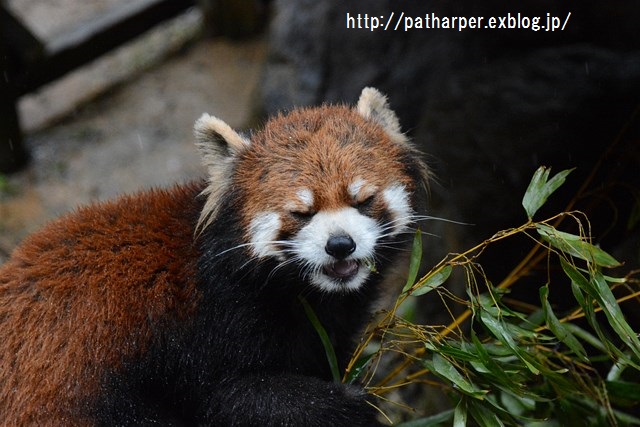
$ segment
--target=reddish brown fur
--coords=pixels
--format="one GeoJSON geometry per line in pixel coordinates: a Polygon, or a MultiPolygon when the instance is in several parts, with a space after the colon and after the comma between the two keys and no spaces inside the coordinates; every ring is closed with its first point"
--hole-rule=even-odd
{"type": "MultiPolygon", "coordinates": [[[[236,317],[219,315],[227,310],[200,297],[204,286],[227,291],[228,269],[216,270],[218,259],[206,259],[198,265],[200,254],[194,242],[196,224],[203,208],[205,183],[143,193],[85,208],[58,220],[26,239],[0,271],[0,425],[87,425],[127,415],[127,394],[118,394],[122,389],[110,387],[110,375],[128,376],[127,365],[142,362],[144,352],[162,347],[155,338],[171,340],[198,323],[197,310],[206,328],[229,327],[236,317]],[[103,413],[99,414],[101,400],[110,397],[103,413]],[[123,413],[110,412],[111,404],[123,413]]],[[[369,194],[376,198],[367,209],[382,215],[385,207],[381,192],[392,185],[402,184],[410,195],[427,175],[419,161],[406,161],[415,154],[394,125],[395,117],[380,94],[370,89],[358,107],[373,119],[366,120],[354,109],[337,105],[296,111],[269,121],[264,130],[253,136],[251,149],[220,120],[206,117],[200,121],[200,144],[211,173],[204,216],[221,206],[231,208],[229,212],[220,211],[215,224],[220,240],[199,228],[211,250],[229,254],[225,262],[234,261],[225,245],[242,243],[237,226],[247,234],[251,220],[264,211],[280,213],[298,199],[297,192],[304,187],[314,194],[313,210],[330,210],[355,205],[369,194]],[[354,200],[348,188],[361,178],[368,188],[354,200]],[[236,142],[233,148],[224,145],[229,138],[236,142]]],[[[320,382],[329,391],[313,398],[332,405],[345,403],[333,420],[359,420],[357,425],[370,425],[366,401],[340,385],[320,382]]],[[[350,340],[351,311],[339,309],[333,316],[332,305],[343,308],[357,301],[346,294],[319,307],[331,316],[338,342],[350,340]]],[[[197,363],[189,368],[207,373],[196,381],[208,397],[219,392],[221,373],[216,371],[214,363],[197,363]]],[[[297,350],[304,356],[290,359],[292,390],[302,386],[297,371],[305,368],[321,379],[321,370],[311,369],[303,359],[315,360],[305,345],[296,342],[297,350]]],[[[240,380],[232,409],[262,402],[240,380]]],[[[246,336],[238,336],[233,348],[242,349],[253,345],[253,334],[265,342],[271,340],[247,321],[246,336]]],[[[199,356],[214,354],[227,360],[224,345],[212,340],[199,356]]],[[[254,306],[268,307],[269,301],[229,307],[251,318],[254,306]]],[[[281,215],[283,233],[300,227],[290,215],[281,215]]],[[[196,391],[193,404],[206,414],[210,397],[200,401],[196,391]]],[[[226,416],[231,420],[247,420],[251,415],[236,410],[226,416]]],[[[304,400],[293,419],[308,419],[304,400]]],[[[358,301],[357,321],[363,321],[366,308],[358,301]]],[[[287,342],[289,331],[281,331],[276,342],[287,342]]],[[[187,342],[185,349],[200,348],[201,341],[187,342]]],[[[281,408],[275,408],[267,414],[279,420],[281,408]]],[[[317,426],[333,411],[316,416],[317,426]]],[[[144,413],[126,419],[145,421],[144,413]]],[[[260,288],[248,299],[264,296],[260,288]]],[[[232,291],[244,293],[248,288],[236,286],[232,291]]],[[[272,273],[257,269],[257,278],[272,273]]],[[[243,361],[253,367],[253,354],[243,361]]],[[[200,421],[209,424],[216,412],[200,421]]],[[[274,397],[290,392],[275,389],[274,397]]],[[[281,319],[296,318],[293,313],[286,313],[281,319]]],[[[137,366],[147,374],[146,365],[137,366]]]]}
{"type": "Polygon", "coordinates": [[[77,211],[52,223],[26,239],[0,271],[0,412],[2,425],[48,425],[54,420],[69,420],[68,425],[80,424],[78,414],[84,409],[71,406],[72,401],[89,401],[99,385],[100,377],[107,369],[117,368],[127,358],[142,352],[152,341],[155,325],[167,316],[174,320],[189,315],[197,301],[194,279],[197,254],[192,242],[193,226],[201,208],[197,195],[203,188],[197,184],[162,191],[153,191],[77,211]]]}
{"type": "Polygon", "coordinates": [[[405,185],[408,192],[413,192],[415,183],[404,171],[406,166],[402,157],[407,151],[392,141],[382,127],[365,119],[352,108],[345,106],[325,106],[318,108],[296,110],[285,116],[281,115],[269,121],[263,131],[252,139],[252,150],[241,155],[236,171],[239,186],[248,194],[244,218],[245,226],[261,211],[278,211],[289,202],[296,200],[296,191],[303,187],[311,190],[314,196],[315,210],[330,210],[355,204],[348,192],[349,185],[359,178],[376,187],[381,191],[390,185],[397,183],[405,185]],[[385,174],[379,174],[381,164],[385,165],[385,174]]]}

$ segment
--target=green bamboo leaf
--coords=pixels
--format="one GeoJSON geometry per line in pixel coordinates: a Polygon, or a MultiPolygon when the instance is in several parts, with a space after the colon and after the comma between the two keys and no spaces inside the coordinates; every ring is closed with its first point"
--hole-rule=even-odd
{"type": "Polygon", "coordinates": [[[605,267],[616,267],[622,265],[605,251],[591,244],[583,239],[579,236],[557,230],[552,227],[542,224],[536,224],[537,231],[543,239],[557,249],[563,252],[584,260],[590,263],[605,267]]]}
{"type": "Polygon", "coordinates": [[[480,318],[482,322],[491,332],[494,336],[511,350],[513,354],[517,356],[525,365],[529,371],[536,375],[540,374],[539,364],[523,349],[515,342],[508,329],[503,322],[502,322],[497,318],[492,316],[486,311],[482,310],[480,313],[480,318]]]}
{"type": "Polygon", "coordinates": [[[535,410],[536,406],[535,400],[508,392],[504,392],[500,394],[500,403],[503,410],[512,415],[519,418],[526,419],[526,414],[535,410]]]}
{"type": "MultiPolygon", "coordinates": [[[[586,293],[599,304],[613,329],[635,354],[637,358],[640,358],[640,341],[637,335],[626,321],[622,312],[612,292],[603,275],[597,271],[593,273],[590,280],[583,275],[576,267],[561,258],[560,260],[562,268],[567,275],[578,288],[586,293]]],[[[608,343],[598,326],[593,309],[592,304],[584,299],[578,297],[574,290],[574,295],[585,312],[587,319],[598,335],[604,342],[610,350],[615,347],[608,343]]]]}
{"type": "Polygon", "coordinates": [[[624,277],[614,277],[606,275],[603,275],[603,276],[607,282],[612,283],[623,284],[628,282],[628,279],[624,277]]]}
{"type": "Polygon", "coordinates": [[[453,409],[449,409],[434,415],[404,422],[398,424],[394,424],[395,427],[440,427],[444,425],[450,425],[453,415],[454,411],[453,409]]]}
{"type": "MultiPolygon", "coordinates": [[[[616,426],[620,424],[607,422],[612,416],[623,425],[640,425],[640,419],[636,417],[622,412],[611,407],[608,400],[606,404],[597,400],[591,399],[584,395],[578,394],[567,395],[565,400],[560,402],[560,409],[563,413],[562,420],[572,420],[579,419],[583,420],[580,425],[596,426],[611,425],[616,426]]],[[[574,422],[566,422],[561,425],[575,425],[574,422]]],[[[601,392],[607,393],[607,391],[603,390],[601,392]]]]}
{"type": "Polygon", "coordinates": [[[601,273],[595,271],[592,282],[595,286],[596,291],[598,296],[597,300],[604,312],[611,326],[618,335],[629,347],[635,354],[636,358],[640,359],[640,340],[638,336],[627,322],[618,303],[609,286],[601,273]]]}
{"type": "MultiPolygon", "coordinates": [[[[635,368],[640,370],[640,366],[608,339],[596,317],[593,301],[598,302],[610,322],[609,316],[600,301],[601,298],[597,290],[589,280],[580,273],[576,267],[561,258],[560,262],[563,270],[571,280],[571,285],[573,294],[584,313],[587,321],[596,334],[600,342],[605,347],[607,352],[617,359],[621,359],[635,368]]],[[[639,341],[636,335],[632,340],[632,346],[633,342],[639,341]]],[[[630,346],[631,350],[635,352],[635,348],[630,346]]],[[[611,292],[607,285],[608,293],[611,292]]],[[[624,320],[621,313],[619,316],[624,320]]],[[[602,281],[606,284],[603,278],[602,281]]]]}
{"type": "Polygon", "coordinates": [[[623,373],[629,366],[624,360],[617,360],[611,367],[608,372],[606,378],[609,381],[616,381],[620,380],[623,373]]]}
{"type": "Polygon", "coordinates": [[[420,296],[425,294],[433,290],[444,283],[448,279],[451,274],[452,270],[452,266],[447,264],[443,266],[434,272],[429,275],[415,287],[415,289],[411,291],[411,295],[416,296],[420,296]]]}
{"type": "Polygon", "coordinates": [[[454,412],[453,427],[466,427],[467,423],[467,410],[466,399],[461,399],[456,406],[454,412]]]}
{"type": "Polygon", "coordinates": [[[564,324],[565,329],[569,330],[574,336],[578,337],[601,352],[606,353],[607,349],[603,343],[597,337],[580,327],[572,323],[564,324]]]}
{"type": "Polygon", "coordinates": [[[416,316],[418,308],[418,304],[419,300],[416,298],[405,298],[400,307],[397,311],[398,316],[405,320],[406,322],[411,323],[416,323],[416,316]]]}
{"type": "MultiPolygon", "coordinates": [[[[477,295],[470,294],[470,298],[472,302],[478,304],[483,309],[495,317],[506,318],[517,318],[521,320],[520,324],[523,325],[531,326],[527,320],[527,316],[512,310],[501,302],[502,295],[508,292],[508,290],[493,287],[489,282],[490,292],[484,293],[477,295]]],[[[534,328],[526,328],[518,326],[514,323],[506,323],[510,328],[513,327],[519,333],[527,337],[533,338],[536,334],[531,330],[534,328]]]]}
{"type": "Polygon", "coordinates": [[[451,362],[437,353],[434,353],[431,362],[423,359],[423,364],[435,374],[444,378],[450,381],[462,392],[470,396],[481,400],[488,391],[479,389],[463,376],[451,362]]]}
{"type": "Polygon", "coordinates": [[[529,219],[532,219],[535,214],[544,204],[550,195],[554,192],[564,183],[567,176],[573,169],[561,171],[550,180],[548,180],[550,168],[541,167],[536,170],[533,176],[522,200],[522,204],[526,212],[529,219]]]}
{"type": "Polygon", "coordinates": [[[504,423],[500,419],[497,414],[491,411],[484,406],[478,401],[468,400],[468,409],[470,413],[476,422],[482,427],[503,427],[504,423]]]}
{"type": "Polygon", "coordinates": [[[618,421],[619,422],[623,425],[636,425],[636,426],[640,425],[640,418],[637,417],[629,414],[614,410],[613,414],[618,421]]]}
{"type": "Polygon", "coordinates": [[[414,284],[418,274],[421,261],[422,257],[422,242],[421,233],[420,229],[417,229],[414,237],[411,255],[410,256],[410,263],[408,275],[406,283],[402,291],[404,293],[408,291],[414,284]]]}
{"type": "Polygon", "coordinates": [[[526,424],[526,427],[562,427],[562,425],[558,420],[554,419],[550,419],[548,420],[531,422],[526,424]]]}
{"type": "MultiPolygon", "coordinates": [[[[473,361],[477,360],[477,356],[471,351],[456,346],[457,342],[449,340],[442,340],[440,341],[428,341],[423,344],[426,346],[424,347],[433,352],[437,352],[439,354],[449,356],[454,359],[458,360],[467,361],[473,361]]],[[[461,345],[465,342],[460,342],[461,345]]]]}
{"type": "Polygon", "coordinates": [[[501,383],[510,385],[509,387],[515,386],[519,389],[519,385],[513,383],[512,378],[513,378],[506,373],[504,368],[499,365],[490,354],[472,329],[471,332],[471,341],[477,353],[479,362],[481,362],[484,368],[490,373],[495,376],[497,380],[501,383]]]}
{"type": "Polygon", "coordinates": [[[330,368],[334,382],[339,383],[341,382],[341,376],[340,374],[335,350],[325,329],[322,325],[314,310],[304,297],[299,296],[300,301],[308,318],[312,324],[319,336],[323,345],[330,368]]]}
{"type": "MultiPolygon", "coordinates": [[[[572,292],[584,314],[587,321],[596,334],[597,336],[597,341],[600,345],[595,345],[596,348],[600,348],[606,353],[617,353],[618,351],[608,340],[601,327],[599,322],[597,320],[592,299],[588,293],[577,282],[572,280],[571,284],[572,292]]],[[[564,269],[563,259],[561,263],[564,269]]],[[[567,267],[572,267],[568,263],[567,267]]]]}
{"type": "Polygon", "coordinates": [[[615,381],[606,381],[605,384],[609,397],[613,400],[619,400],[627,402],[627,404],[636,404],[640,403],[640,388],[637,383],[617,380],[615,381]]]}
{"type": "Polygon", "coordinates": [[[585,349],[571,332],[561,323],[555,315],[549,302],[548,301],[548,286],[544,286],[539,289],[541,301],[543,305],[543,309],[548,327],[555,336],[578,356],[579,359],[585,362],[588,362],[588,358],[585,349]]]}
{"type": "Polygon", "coordinates": [[[486,400],[482,402],[485,406],[499,417],[501,421],[509,425],[528,425],[528,423],[537,421],[539,416],[532,415],[538,406],[536,402],[549,402],[552,400],[541,398],[535,395],[531,397],[516,393],[503,387],[495,387],[501,391],[490,394],[486,400]]]}
{"type": "MultiPolygon", "coordinates": [[[[471,294],[468,289],[468,294],[472,303],[473,303],[472,307],[479,306],[483,310],[489,312],[492,316],[496,317],[502,315],[509,316],[509,312],[502,313],[501,308],[497,306],[496,301],[500,299],[500,294],[494,296],[494,294],[486,293],[476,295],[472,293],[471,294]]],[[[492,291],[495,289],[491,289],[492,291]]]]}
{"type": "MultiPolygon", "coordinates": [[[[576,266],[570,263],[562,258],[560,258],[560,263],[562,268],[565,273],[569,278],[573,284],[577,285],[578,289],[585,293],[594,299],[597,297],[597,293],[595,289],[586,277],[580,272],[576,266]]],[[[574,295],[582,307],[583,301],[584,297],[581,293],[577,294],[574,291],[574,295]]]]}
{"type": "Polygon", "coordinates": [[[367,366],[373,357],[376,353],[375,352],[370,354],[360,357],[354,364],[351,370],[345,379],[345,383],[351,384],[355,382],[365,370],[367,366]]]}

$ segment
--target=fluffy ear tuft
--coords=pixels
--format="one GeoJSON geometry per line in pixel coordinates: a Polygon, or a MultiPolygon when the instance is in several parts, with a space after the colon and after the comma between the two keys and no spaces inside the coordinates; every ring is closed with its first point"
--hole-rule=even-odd
{"type": "Polygon", "coordinates": [[[209,166],[211,160],[218,161],[221,157],[236,156],[250,146],[250,142],[241,136],[222,120],[205,113],[195,122],[194,128],[194,132],[196,139],[196,144],[202,153],[205,164],[209,166]]]}
{"type": "Polygon", "coordinates": [[[387,97],[375,88],[369,87],[365,87],[362,91],[356,107],[358,113],[366,119],[374,122],[381,126],[395,143],[401,146],[410,153],[412,153],[412,158],[417,159],[413,165],[414,172],[423,189],[428,193],[429,182],[431,178],[431,173],[429,169],[423,161],[419,160],[420,154],[413,146],[406,135],[402,133],[398,117],[388,104],[387,97]]]}
{"type": "Polygon", "coordinates": [[[386,96],[374,88],[366,87],[362,91],[357,104],[357,112],[366,119],[373,121],[382,126],[392,136],[401,135],[401,130],[399,121],[394,111],[390,109],[386,96]]]}
{"type": "Polygon", "coordinates": [[[208,172],[208,184],[203,193],[206,199],[197,227],[198,232],[202,230],[215,218],[218,211],[220,201],[230,184],[233,169],[236,158],[250,146],[250,141],[240,135],[222,120],[204,113],[195,123],[194,132],[196,139],[196,144],[202,155],[202,161],[208,172]]]}

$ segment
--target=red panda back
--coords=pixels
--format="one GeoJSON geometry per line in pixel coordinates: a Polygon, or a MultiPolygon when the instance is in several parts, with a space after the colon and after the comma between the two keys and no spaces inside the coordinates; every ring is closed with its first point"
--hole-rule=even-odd
{"type": "Polygon", "coordinates": [[[156,190],[81,209],[56,221],[24,240],[7,263],[0,267],[0,324],[0,412],[3,425],[40,425],[65,420],[79,425],[83,409],[76,406],[79,401],[91,407],[91,397],[95,395],[105,369],[113,369],[144,351],[154,338],[154,329],[168,315],[173,321],[187,318],[195,308],[198,297],[195,287],[195,272],[198,253],[193,241],[194,229],[202,204],[198,197],[203,186],[194,184],[166,190],[156,190]]]}

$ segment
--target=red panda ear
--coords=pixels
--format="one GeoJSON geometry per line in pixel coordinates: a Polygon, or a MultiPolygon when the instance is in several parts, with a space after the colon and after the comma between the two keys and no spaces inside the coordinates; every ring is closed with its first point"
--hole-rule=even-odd
{"type": "Polygon", "coordinates": [[[208,184],[203,193],[207,198],[198,223],[197,229],[202,230],[212,221],[217,213],[220,199],[228,188],[235,159],[251,145],[250,141],[237,133],[222,120],[204,113],[195,123],[194,132],[196,139],[196,144],[201,153],[203,163],[208,171],[208,184]]]}
{"type": "Polygon", "coordinates": [[[415,160],[413,167],[415,169],[417,177],[425,191],[428,192],[429,181],[431,177],[431,173],[425,163],[420,160],[420,154],[413,146],[406,135],[402,133],[399,121],[397,115],[389,106],[386,96],[374,88],[369,87],[365,87],[362,91],[356,107],[357,112],[366,119],[378,124],[385,130],[393,142],[399,145],[412,154],[415,160]]]}
{"type": "Polygon", "coordinates": [[[356,107],[359,114],[368,120],[370,120],[382,126],[394,140],[399,136],[403,136],[401,130],[400,124],[395,112],[390,109],[386,96],[374,88],[366,87],[362,91],[356,107]]]}
{"type": "Polygon", "coordinates": [[[195,123],[194,128],[194,132],[196,139],[196,144],[200,150],[207,165],[210,163],[208,160],[218,161],[230,156],[236,156],[250,146],[250,141],[242,137],[223,121],[217,118],[205,113],[195,123]]]}

